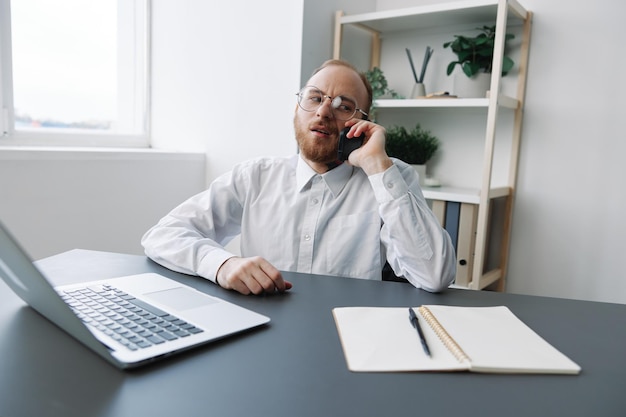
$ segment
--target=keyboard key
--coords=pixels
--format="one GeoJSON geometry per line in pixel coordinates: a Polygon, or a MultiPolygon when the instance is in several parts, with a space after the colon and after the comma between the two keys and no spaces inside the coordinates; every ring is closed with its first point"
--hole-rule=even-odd
{"type": "Polygon", "coordinates": [[[132,299],[127,301],[155,315],[160,317],[169,315],[165,312],[149,304],[137,299],[132,299]]]}
{"type": "Polygon", "coordinates": [[[160,326],[167,331],[172,331],[178,329],[178,327],[171,324],[172,323],[168,323],[160,326]]]}
{"type": "Polygon", "coordinates": [[[137,331],[136,330],[136,334],[140,336],[145,338],[153,334],[154,333],[146,329],[142,329],[137,331]]]}
{"type": "Polygon", "coordinates": [[[143,324],[140,324],[146,329],[152,331],[159,328],[159,326],[155,324],[147,322],[143,324]]]}
{"type": "Polygon", "coordinates": [[[203,331],[202,329],[195,327],[192,328],[187,330],[191,333],[194,334],[202,333],[203,331]]]}
{"type": "Polygon", "coordinates": [[[158,333],[157,332],[157,336],[169,341],[174,340],[178,338],[177,336],[171,333],[166,331],[163,331],[158,333]]]}
{"type": "Polygon", "coordinates": [[[165,342],[165,340],[155,335],[153,335],[148,337],[145,339],[154,344],[160,344],[165,342]]]}

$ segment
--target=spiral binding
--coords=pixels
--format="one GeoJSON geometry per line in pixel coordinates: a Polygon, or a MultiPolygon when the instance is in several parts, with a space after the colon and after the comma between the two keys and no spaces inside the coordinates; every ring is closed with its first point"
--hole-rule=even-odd
{"type": "Polygon", "coordinates": [[[446,347],[459,362],[470,361],[470,359],[467,355],[441,325],[428,308],[424,306],[422,306],[417,309],[423,317],[446,347]]]}

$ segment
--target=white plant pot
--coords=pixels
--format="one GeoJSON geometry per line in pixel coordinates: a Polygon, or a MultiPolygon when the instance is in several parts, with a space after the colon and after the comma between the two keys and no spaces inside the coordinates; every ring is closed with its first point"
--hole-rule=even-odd
{"type": "Polygon", "coordinates": [[[479,73],[471,78],[461,71],[456,71],[453,81],[454,83],[453,90],[455,95],[461,98],[485,98],[490,87],[491,78],[491,74],[487,73],[479,73]]]}
{"type": "Polygon", "coordinates": [[[425,97],[426,95],[425,85],[422,83],[415,83],[413,87],[410,98],[412,99],[421,98],[425,97]]]}

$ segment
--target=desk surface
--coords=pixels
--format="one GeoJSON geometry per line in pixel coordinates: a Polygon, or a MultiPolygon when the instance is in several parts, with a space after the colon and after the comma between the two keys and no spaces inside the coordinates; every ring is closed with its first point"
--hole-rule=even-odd
{"type": "Polygon", "coordinates": [[[171,272],[140,256],[76,250],[39,261],[38,266],[57,284],[146,272],[157,272],[272,317],[271,325],[190,351],[138,370],[127,372],[117,370],[29,308],[0,281],[0,415],[4,417],[41,416],[234,416],[238,417],[255,416],[412,416],[620,416],[626,414],[626,305],[601,303],[463,290],[449,290],[441,294],[430,294],[404,283],[367,281],[298,274],[288,274],[294,286],[290,293],[280,296],[252,297],[226,291],[204,280],[171,272]],[[441,304],[475,306],[506,305],[523,321],[583,368],[579,376],[546,375],[505,375],[462,373],[353,373],[347,370],[331,311],[335,306],[416,306],[423,304],[441,304]]]}

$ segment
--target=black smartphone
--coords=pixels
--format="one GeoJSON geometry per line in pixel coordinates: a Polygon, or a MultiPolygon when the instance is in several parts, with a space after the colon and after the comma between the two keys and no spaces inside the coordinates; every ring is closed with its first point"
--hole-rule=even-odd
{"type": "Polygon", "coordinates": [[[337,153],[338,160],[343,161],[347,160],[350,153],[361,146],[362,146],[366,135],[363,134],[357,137],[349,138],[345,137],[350,129],[350,127],[346,127],[341,131],[338,146],[338,155],[337,153]]]}

